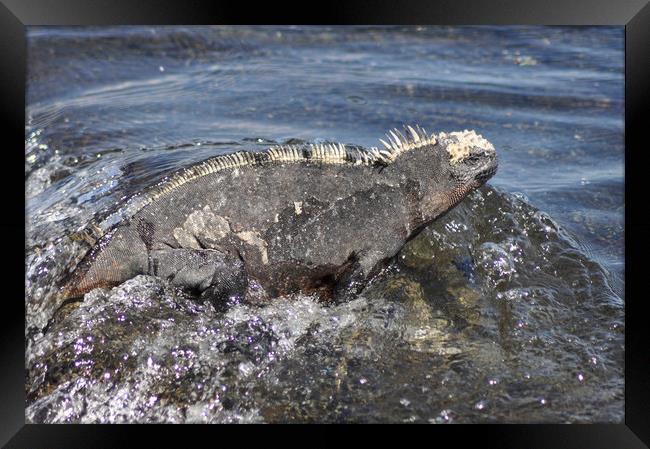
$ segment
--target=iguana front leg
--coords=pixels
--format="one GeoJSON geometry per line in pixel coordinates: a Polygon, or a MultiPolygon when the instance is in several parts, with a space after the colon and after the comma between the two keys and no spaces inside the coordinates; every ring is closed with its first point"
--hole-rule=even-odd
{"type": "Polygon", "coordinates": [[[201,250],[180,248],[176,249],[170,248],[149,251],[149,259],[148,273],[169,280],[172,284],[198,292],[203,297],[209,299],[215,304],[235,295],[241,295],[245,293],[248,282],[242,261],[238,258],[223,253],[217,250],[205,249],[201,250]]]}

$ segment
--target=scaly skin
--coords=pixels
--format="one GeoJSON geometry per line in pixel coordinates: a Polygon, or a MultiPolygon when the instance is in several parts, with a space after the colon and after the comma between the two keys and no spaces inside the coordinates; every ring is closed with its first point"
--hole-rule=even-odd
{"type": "Polygon", "coordinates": [[[215,299],[243,292],[248,280],[255,279],[271,297],[300,290],[330,292],[335,288],[353,286],[357,289],[425,226],[455,206],[470,192],[484,183],[497,171],[496,154],[491,144],[473,132],[428,135],[423,129],[407,127],[402,133],[391,131],[384,149],[358,150],[338,145],[313,145],[276,147],[260,153],[243,152],[216,157],[175,174],[134,199],[103,223],[90,225],[81,235],[95,246],[64,283],[57,301],[81,296],[93,288],[114,286],[138,274],[156,275],[215,299]]]}

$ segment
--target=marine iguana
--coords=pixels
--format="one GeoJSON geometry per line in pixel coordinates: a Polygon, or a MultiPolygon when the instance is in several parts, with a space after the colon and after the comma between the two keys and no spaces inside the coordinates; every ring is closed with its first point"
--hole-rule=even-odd
{"type": "Polygon", "coordinates": [[[58,301],[79,297],[94,288],[114,286],[139,274],[155,275],[214,299],[244,292],[249,279],[254,280],[272,297],[300,290],[330,292],[342,286],[361,290],[366,281],[429,223],[449,210],[496,173],[497,161],[495,149],[486,139],[472,131],[430,134],[418,126],[407,126],[403,133],[395,129],[387,133],[387,141],[380,139],[385,148],[364,149],[339,144],[279,145],[260,152],[241,151],[211,158],[175,173],[130,200],[120,210],[99,223],[92,223],[75,235],[89,242],[92,248],[63,284],[58,301]]]}

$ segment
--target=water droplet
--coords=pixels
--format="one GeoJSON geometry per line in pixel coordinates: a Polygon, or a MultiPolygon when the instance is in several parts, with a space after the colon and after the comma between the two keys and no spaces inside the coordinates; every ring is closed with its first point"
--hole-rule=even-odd
{"type": "Polygon", "coordinates": [[[445,409],[440,412],[440,417],[434,421],[437,422],[448,422],[448,423],[452,422],[455,415],[455,413],[450,409],[445,409]]]}

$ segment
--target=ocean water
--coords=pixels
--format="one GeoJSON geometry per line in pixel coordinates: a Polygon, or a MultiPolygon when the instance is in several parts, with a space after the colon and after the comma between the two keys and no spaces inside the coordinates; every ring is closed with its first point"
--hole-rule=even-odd
{"type": "Polygon", "coordinates": [[[622,27],[160,27],[28,27],[28,68],[25,142],[26,210],[26,320],[27,420],[33,422],[623,422],[624,344],[624,36],[622,27]],[[80,303],[67,305],[42,333],[55,309],[49,299],[80,250],[67,236],[98,214],[124,201],[170,172],[213,155],[296,140],[376,146],[388,129],[416,123],[433,132],[474,129],[495,145],[500,163],[497,176],[405,246],[386,272],[355,300],[329,305],[312,296],[293,295],[263,305],[241,302],[221,311],[177,291],[158,279],[142,275],[111,290],[94,290],[80,303]]]}

